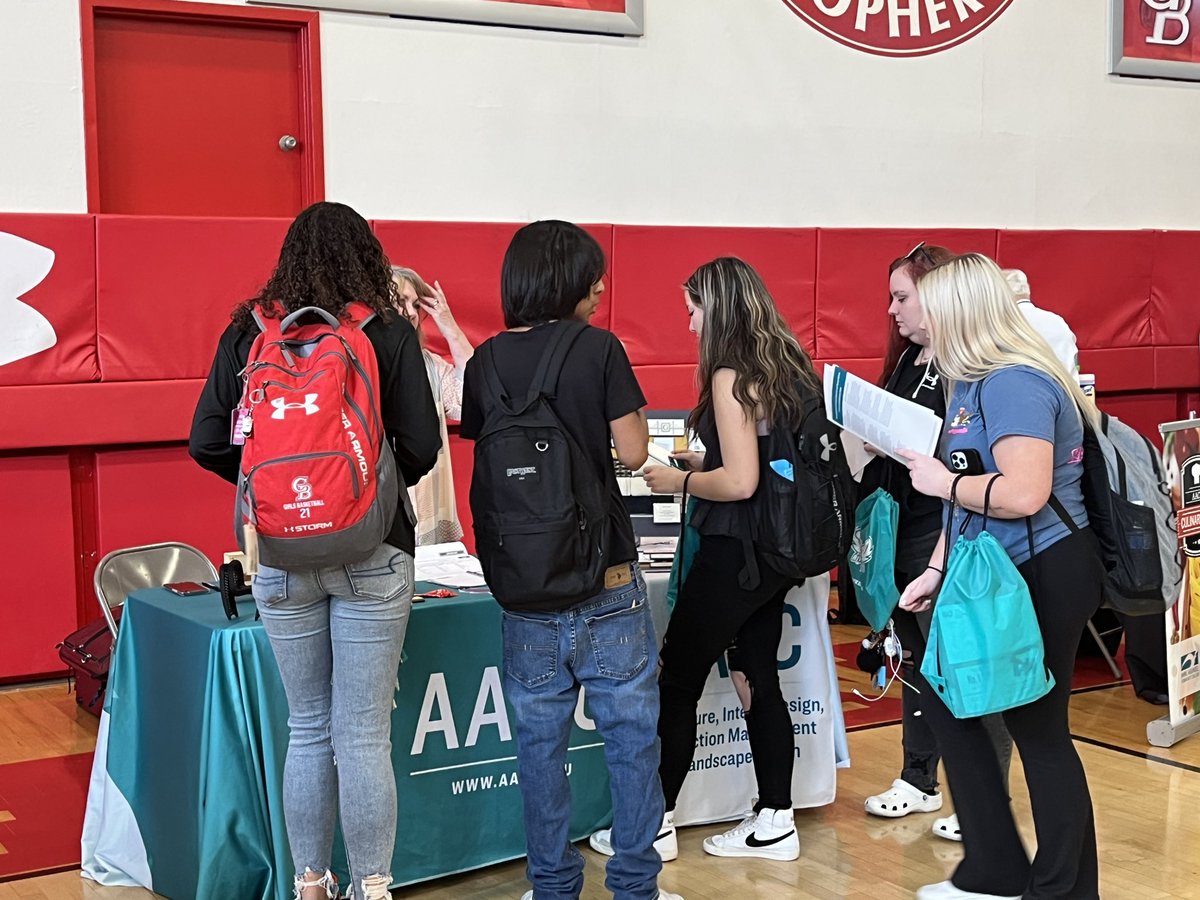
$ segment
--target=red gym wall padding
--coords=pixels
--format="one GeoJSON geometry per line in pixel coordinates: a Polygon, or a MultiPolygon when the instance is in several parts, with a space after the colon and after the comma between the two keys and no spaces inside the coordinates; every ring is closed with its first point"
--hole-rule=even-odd
{"type": "MultiPolygon", "coordinates": [[[[0,680],[58,671],[52,645],[77,625],[77,609],[94,612],[89,578],[95,555],[120,546],[172,538],[194,543],[216,560],[232,546],[232,487],[192,464],[184,446],[192,413],[219,334],[235,302],[256,292],[275,265],[287,220],[2,214],[0,228],[54,249],[56,264],[45,281],[23,298],[51,321],[59,338],[54,349],[0,368],[0,537],[36,563],[43,588],[33,614],[26,594],[0,594],[0,633],[20,635],[0,658],[0,680]],[[96,504],[72,504],[72,476],[76,493],[94,491],[96,504]],[[63,447],[75,447],[75,468],[69,465],[63,447]]],[[[1200,279],[1200,232],[997,231],[993,229],[799,229],[601,225],[584,226],[599,240],[608,260],[605,296],[593,324],[610,328],[623,340],[651,408],[684,410],[694,404],[696,347],[684,312],[681,284],[697,266],[721,254],[739,255],[758,267],[801,342],[822,362],[840,362],[867,378],[877,377],[887,332],[887,264],[923,240],[959,251],[978,250],[1028,272],[1036,304],[1064,315],[1079,337],[1083,371],[1096,373],[1101,406],[1153,437],[1158,423],[1200,408],[1200,305],[1193,296],[1200,279]]],[[[504,252],[518,225],[511,223],[378,222],[371,223],[390,258],[442,283],[459,324],[475,344],[502,328],[498,281],[504,252]]],[[[450,443],[460,514],[471,544],[468,500],[472,446],[452,429],[450,443]]],[[[443,354],[446,348],[431,323],[425,322],[427,346],[443,354]]]]}
{"type": "Polygon", "coordinates": [[[1150,314],[1151,281],[1154,269],[1154,233],[1150,231],[1122,232],[1063,231],[1001,231],[997,259],[1002,266],[1020,268],[1028,275],[1033,303],[1062,315],[1076,334],[1082,371],[1095,373],[1102,391],[1126,391],[1143,389],[1154,384],[1154,360],[1150,314]]]}
{"type": "MultiPolygon", "coordinates": [[[[77,627],[75,548],[73,530],[71,479],[67,454],[55,453],[0,457],[0,526],[3,532],[8,574],[0,591],[0,679],[55,672],[63,669],[54,646],[77,627]]],[[[93,605],[95,617],[100,610],[93,605]]]]}
{"type": "Polygon", "coordinates": [[[841,362],[863,377],[875,382],[885,354],[890,320],[887,311],[889,301],[889,266],[892,260],[907,254],[921,241],[944,247],[956,253],[979,252],[994,256],[997,237],[996,230],[942,230],[821,229],[818,237],[816,329],[815,356],[820,360],[841,362]],[[870,361],[860,366],[854,364],[854,360],[870,361]]]}
{"type": "Polygon", "coordinates": [[[719,228],[619,225],[614,228],[613,257],[609,265],[615,287],[611,329],[622,339],[635,367],[656,364],[696,364],[696,338],[689,332],[681,287],[699,265],[721,256],[739,256],[758,269],[778,305],[804,346],[812,348],[815,292],[816,229],[719,228]]]}
{"type": "Polygon", "coordinates": [[[45,279],[21,299],[43,314],[54,329],[58,341],[51,349],[0,367],[0,386],[94,381],[99,377],[95,304],[96,282],[95,276],[96,256],[93,217],[81,215],[42,215],[0,214],[0,231],[12,234],[53,250],[55,254],[53,266],[45,279]]]}
{"type": "Polygon", "coordinates": [[[289,222],[282,219],[197,219],[160,217],[97,216],[96,225],[98,293],[96,305],[102,378],[105,382],[204,378],[208,373],[219,333],[228,325],[231,310],[240,301],[256,294],[270,275],[289,222]]]}
{"type": "MultiPolygon", "coordinates": [[[[504,254],[514,234],[522,225],[514,223],[425,222],[374,221],[372,226],[391,264],[415,270],[432,288],[435,281],[439,283],[458,324],[474,347],[504,328],[500,298],[500,275],[504,254]]],[[[599,243],[612,269],[612,225],[585,225],[584,227],[599,243]]],[[[611,277],[592,322],[597,327],[608,328],[614,291],[611,277]]],[[[435,325],[426,319],[423,329],[426,345],[432,352],[447,355],[446,345],[435,325]]]]}
{"type": "Polygon", "coordinates": [[[1200,330],[1200,300],[1197,296],[1200,285],[1200,232],[1185,232],[1176,231],[1154,233],[1154,267],[1151,291],[1151,326],[1154,346],[1154,386],[1160,388],[1193,389],[1200,384],[1200,356],[1197,352],[1197,335],[1200,330]]]}
{"type": "Polygon", "coordinates": [[[233,532],[234,486],[195,465],[183,447],[172,446],[117,450],[102,450],[95,455],[95,486],[98,514],[98,556],[123,547],[167,541],[181,541],[197,547],[216,564],[221,563],[223,552],[237,550],[233,532]]]}

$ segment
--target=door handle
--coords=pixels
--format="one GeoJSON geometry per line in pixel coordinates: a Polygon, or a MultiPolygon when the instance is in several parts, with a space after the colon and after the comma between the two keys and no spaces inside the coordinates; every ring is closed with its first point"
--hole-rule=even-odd
{"type": "Polygon", "coordinates": [[[280,149],[285,152],[290,152],[297,148],[298,144],[298,140],[293,136],[289,134],[284,134],[279,140],[278,144],[280,149]]]}

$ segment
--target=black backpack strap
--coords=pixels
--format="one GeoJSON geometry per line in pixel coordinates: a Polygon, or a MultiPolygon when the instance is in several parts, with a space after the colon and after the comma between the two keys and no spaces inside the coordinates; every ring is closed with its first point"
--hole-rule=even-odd
{"type": "Polygon", "coordinates": [[[501,381],[495,361],[492,341],[488,341],[477,354],[480,361],[486,391],[496,402],[506,410],[510,409],[509,398],[501,381]]]}
{"type": "Polygon", "coordinates": [[[532,401],[542,397],[553,398],[556,394],[558,381],[566,359],[575,341],[588,326],[584,323],[576,320],[561,320],[552,324],[553,330],[547,346],[544,350],[537,369],[531,381],[528,399],[532,401]]]}
{"type": "Polygon", "coordinates": [[[1072,533],[1079,531],[1079,528],[1062,503],[1052,492],[1048,499],[1048,504],[1059,517],[1072,533]]]}

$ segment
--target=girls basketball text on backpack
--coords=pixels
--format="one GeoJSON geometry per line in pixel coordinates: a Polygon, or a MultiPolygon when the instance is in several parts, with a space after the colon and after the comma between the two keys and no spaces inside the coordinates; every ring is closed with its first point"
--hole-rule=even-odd
{"type": "Polygon", "coordinates": [[[385,540],[395,516],[399,495],[398,477],[390,444],[385,438],[380,412],[378,365],[373,347],[362,328],[375,314],[363,304],[350,303],[345,323],[316,306],[299,309],[280,319],[281,310],[256,307],[253,315],[262,332],[255,339],[242,375],[244,390],[233,420],[233,442],[243,444],[235,510],[235,528],[240,548],[256,547],[259,562],[280,569],[312,569],[358,561],[370,555],[385,540]]]}

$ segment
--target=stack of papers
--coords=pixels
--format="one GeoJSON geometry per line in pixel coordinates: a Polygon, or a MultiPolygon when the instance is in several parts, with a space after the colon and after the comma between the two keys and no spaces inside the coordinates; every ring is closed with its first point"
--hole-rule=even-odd
{"type": "Polygon", "coordinates": [[[470,554],[461,542],[417,546],[415,557],[415,580],[430,582],[448,587],[464,588],[485,587],[486,583],[479,560],[470,554]]]}
{"type": "Polygon", "coordinates": [[[678,540],[677,535],[657,537],[643,536],[638,541],[638,561],[642,567],[652,569],[669,569],[672,565],[676,551],[678,540]]]}

